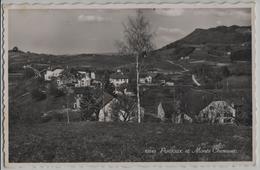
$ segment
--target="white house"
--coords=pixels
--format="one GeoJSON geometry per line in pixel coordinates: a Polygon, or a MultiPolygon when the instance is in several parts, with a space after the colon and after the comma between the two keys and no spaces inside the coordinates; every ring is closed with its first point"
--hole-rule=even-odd
{"type": "Polygon", "coordinates": [[[225,101],[214,101],[209,104],[209,105],[199,112],[198,119],[201,122],[217,123],[222,124],[231,124],[235,122],[236,112],[236,111],[233,106],[225,101]]]}
{"type": "Polygon", "coordinates": [[[113,98],[108,102],[100,109],[99,114],[99,121],[102,122],[110,122],[114,120],[112,118],[113,114],[112,116],[113,112],[113,104],[115,104],[117,99],[115,98],[113,98]]]}
{"type": "Polygon", "coordinates": [[[78,79],[76,85],[75,83],[75,87],[86,87],[91,85],[91,81],[95,79],[95,74],[96,73],[92,72],[78,71],[78,79]]]}
{"type": "Polygon", "coordinates": [[[189,60],[190,58],[190,56],[183,56],[185,57],[181,57],[180,60],[189,60]]]}
{"type": "Polygon", "coordinates": [[[75,102],[73,103],[73,107],[75,110],[79,110],[81,108],[80,105],[83,95],[84,94],[76,94],[75,98],[74,96],[75,102]]]}
{"type": "Polygon", "coordinates": [[[151,84],[152,82],[152,76],[148,75],[140,75],[140,76],[139,80],[140,84],[151,84]]]}
{"type": "Polygon", "coordinates": [[[54,76],[56,78],[61,75],[61,74],[64,70],[65,69],[57,68],[56,69],[50,70],[51,69],[46,70],[46,73],[44,74],[44,78],[46,81],[50,81],[54,76]]]}
{"type": "MultiPolygon", "coordinates": [[[[115,110],[113,110],[114,105],[116,105],[118,101],[119,100],[115,98],[110,95],[105,93],[104,97],[103,98],[103,107],[100,109],[99,114],[99,121],[102,122],[111,122],[115,120],[113,116],[115,110]]],[[[126,113],[123,109],[118,112],[119,118],[118,116],[118,120],[123,121],[135,121],[136,118],[137,120],[137,106],[135,105],[131,111],[131,115],[126,119],[128,120],[123,120],[125,119],[124,116],[127,116],[123,114],[128,114],[130,113],[126,113]]],[[[140,109],[141,111],[141,116],[143,119],[144,115],[144,108],[141,107],[140,109]]]]}
{"type": "Polygon", "coordinates": [[[167,82],[164,84],[167,86],[174,86],[174,82],[169,82],[171,81],[167,82]]]}
{"type": "Polygon", "coordinates": [[[94,80],[96,77],[94,72],[90,72],[90,78],[94,80]]]}
{"type": "Polygon", "coordinates": [[[128,84],[129,80],[127,76],[123,74],[120,70],[117,70],[117,72],[112,74],[111,74],[109,79],[110,83],[111,83],[116,87],[118,87],[123,84],[128,84]]]}
{"type": "Polygon", "coordinates": [[[78,79],[76,85],[75,83],[75,87],[86,87],[91,85],[91,79],[88,77],[83,77],[80,79],[78,79]]]}
{"type": "Polygon", "coordinates": [[[163,108],[162,103],[160,102],[157,108],[157,114],[158,118],[162,121],[165,121],[165,112],[163,108]]]}

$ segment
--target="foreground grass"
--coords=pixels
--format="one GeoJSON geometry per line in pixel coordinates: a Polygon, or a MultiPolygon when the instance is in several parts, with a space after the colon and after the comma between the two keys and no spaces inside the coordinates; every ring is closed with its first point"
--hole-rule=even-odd
{"type": "Polygon", "coordinates": [[[52,123],[39,124],[31,126],[18,125],[10,128],[9,137],[9,156],[10,162],[99,162],[106,161],[110,162],[119,161],[247,161],[252,160],[252,129],[248,127],[212,125],[200,124],[174,125],[170,124],[150,123],[137,124],[131,123],[111,123],[83,122],[71,123],[69,126],[64,123],[50,122],[52,123]],[[214,153],[210,151],[209,153],[192,153],[198,151],[198,147],[202,150],[212,149],[218,147],[227,150],[235,150],[235,153],[214,153]],[[190,149],[191,153],[175,153],[179,150],[185,151],[190,149]]]}

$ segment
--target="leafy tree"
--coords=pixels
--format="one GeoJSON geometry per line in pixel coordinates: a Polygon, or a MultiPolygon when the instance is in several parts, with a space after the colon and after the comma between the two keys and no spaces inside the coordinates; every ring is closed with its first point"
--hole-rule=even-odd
{"type": "Polygon", "coordinates": [[[115,96],[115,88],[113,84],[109,81],[109,73],[110,75],[109,71],[105,70],[104,73],[103,80],[104,84],[103,82],[104,86],[104,90],[108,93],[113,96],[115,96]]]}
{"type": "Polygon", "coordinates": [[[115,96],[115,88],[113,84],[109,81],[109,80],[105,82],[104,88],[106,92],[113,96],[115,96]]]}
{"type": "Polygon", "coordinates": [[[95,116],[94,120],[95,118],[97,121],[98,117],[98,112],[101,107],[102,103],[102,91],[99,89],[89,89],[91,88],[87,89],[86,90],[84,93],[80,104],[82,113],[82,120],[92,120],[93,118],[93,113],[95,116]]]}
{"type": "Polygon", "coordinates": [[[62,90],[57,88],[57,85],[53,80],[50,85],[49,90],[50,94],[56,97],[60,97],[65,95],[65,92],[62,90]]]}
{"type": "Polygon", "coordinates": [[[17,46],[16,46],[14,47],[13,47],[12,51],[14,52],[18,52],[19,50],[17,46]]]}

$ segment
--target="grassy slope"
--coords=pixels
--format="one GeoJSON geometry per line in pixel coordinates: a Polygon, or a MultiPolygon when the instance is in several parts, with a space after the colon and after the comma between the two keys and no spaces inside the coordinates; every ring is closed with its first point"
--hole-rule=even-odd
{"type": "Polygon", "coordinates": [[[118,123],[79,122],[68,125],[64,123],[49,123],[30,126],[18,125],[10,129],[10,142],[9,153],[11,162],[82,162],[105,161],[197,161],[227,161],[252,160],[252,129],[248,127],[196,124],[182,125],[143,123],[144,124],[118,123]],[[224,149],[236,149],[238,153],[232,154],[213,153],[205,154],[174,154],[160,153],[160,148],[165,147],[168,149],[174,147],[181,149],[188,149],[195,150],[196,147],[209,148],[209,149],[220,144],[224,145],[224,149]],[[146,154],[144,149],[152,149],[157,149],[157,154],[146,154]]]}

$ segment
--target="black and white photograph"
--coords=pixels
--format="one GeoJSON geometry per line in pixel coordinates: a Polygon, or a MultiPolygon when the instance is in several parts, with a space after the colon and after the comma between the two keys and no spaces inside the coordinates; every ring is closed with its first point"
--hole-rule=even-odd
{"type": "Polygon", "coordinates": [[[253,11],[252,7],[193,7],[169,6],[155,7],[107,8],[56,8],[12,8],[7,10],[8,35],[7,67],[7,109],[5,113],[8,131],[7,162],[12,163],[87,163],[110,162],[244,162],[254,162],[254,104],[253,71],[254,55],[253,26],[252,21],[253,11]]]}

